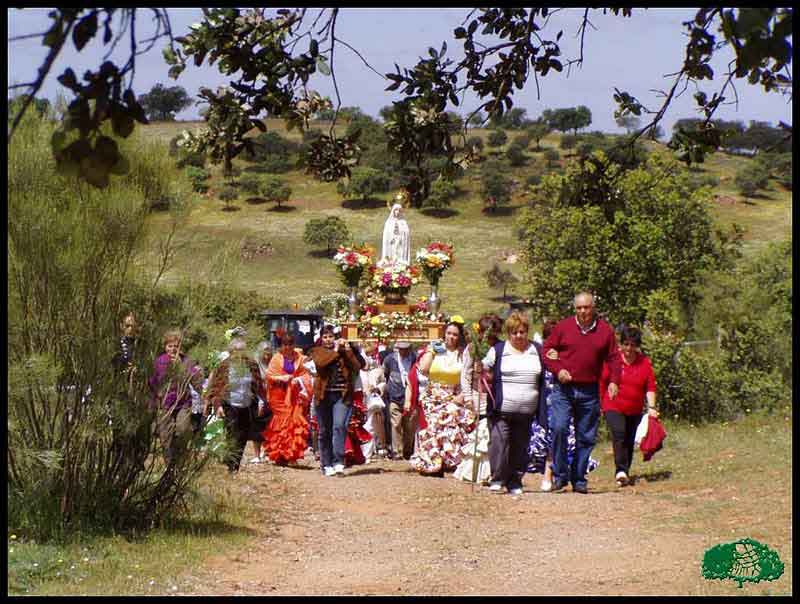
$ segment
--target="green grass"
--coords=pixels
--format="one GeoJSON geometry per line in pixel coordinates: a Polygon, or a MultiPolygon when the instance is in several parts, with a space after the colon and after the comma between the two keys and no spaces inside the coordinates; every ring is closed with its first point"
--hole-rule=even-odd
{"type": "MultiPolygon", "coordinates": [[[[237,211],[223,211],[223,203],[215,197],[222,185],[221,166],[209,166],[212,173],[208,195],[197,195],[188,225],[180,235],[186,247],[177,256],[174,270],[165,277],[167,283],[193,276],[226,246],[238,246],[245,237],[271,243],[275,253],[246,261],[240,271],[242,289],[255,290],[304,308],[316,296],[342,290],[331,261],[308,249],[302,240],[305,223],[311,218],[336,214],[345,220],[355,241],[365,241],[379,250],[383,223],[388,212],[386,205],[394,192],[363,204],[344,202],[337,192],[335,183],[324,183],[297,170],[282,175],[292,187],[292,195],[284,211],[274,211],[272,203],[251,204],[243,197],[234,202],[237,211]]],[[[461,314],[470,320],[485,311],[505,308],[500,291],[489,288],[483,275],[504,252],[516,250],[517,242],[514,232],[515,215],[526,200],[524,182],[543,161],[532,142],[526,165],[510,172],[519,185],[508,211],[494,216],[483,213],[477,168],[469,171],[458,183],[463,192],[453,202],[450,215],[439,217],[414,209],[407,212],[412,238],[412,254],[421,246],[436,238],[455,244],[456,263],[445,275],[440,284],[444,312],[461,314]]],[[[763,198],[744,201],[733,188],[733,174],[750,159],[716,153],[700,169],[721,179],[715,194],[736,199],[734,204],[713,202],[712,212],[721,227],[736,221],[745,228],[745,253],[749,253],[776,239],[791,236],[791,193],[773,182],[763,198]]],[[[201,127],[201,122],[147,125],[153,135],[168,140],[183,129],[201,127]]],[[[297,142],[301,135],[295,131],[287,134],[280,120],[268,120],[268,126],[297,142]]],[[[412,301],[429,294],[428,285],[420,284],[411,291],[412,301]]],[[[561,135],[551,134],[542,140],[542,148],[557,147],[561,135]]],[[[166,219],[156,215],[151,220],[157,232],[166,219]]],[[[234,165],[245,170],[254,164],[237,159],[234,165]]],[[[504,265],[521,278],[522,266],[504,265]]],[[[489,130],[477,129],[474,134],[485,138],[489,130]]],[[[327,131],[328,123],[311,125],[327,131]]],[[[646,143],[652,147],[664,147],[654,143],[646,143]]],[[[485,149],[486,157],[493,150],[485,149]]],[[[515,288],[521,293],[524,285],[515,288]]]]}
{"type": "Polygon", "coordinates": [[[241,549],[256,534],[255,525],[268,526],[272,520],[268,517],[255,517],[243,494],[230,483],[224,466],[215,466],[206,470],[199,488],[201,500],[192,507],[192,514],[167,526],[154,529],[144,535],[74,536],[69,542],[60,544],[42,544],[30,541],[23,534],[10,534],[8,544],[8,594],[13,595],[132,595],[166,594],[191,590],[191,571],[212,555],[225,555],[241,549]]]}

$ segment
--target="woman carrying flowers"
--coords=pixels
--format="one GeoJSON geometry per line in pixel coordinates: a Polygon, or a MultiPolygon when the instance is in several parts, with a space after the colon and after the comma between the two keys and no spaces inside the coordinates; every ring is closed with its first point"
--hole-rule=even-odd
{"type": "Polygon", "coordinates": [[[405,409],[408,413],[415,405],[419,413],[419,427],[417,449],[409,462],[422,475],[443,476],[444,472],[454,470],[463,458],[462,450],[468,439],[466,434],[475,427],[475,415],[470,405],[464,405],[464,396],[460,393],[464,345],[463,318],[455,316],[446,324],[444,342],[435,342],[417,361],[417,372],[427,378],[427,384],[419,390],[418,400],[414,402],[414,396],[407,397],[405,409]]]}

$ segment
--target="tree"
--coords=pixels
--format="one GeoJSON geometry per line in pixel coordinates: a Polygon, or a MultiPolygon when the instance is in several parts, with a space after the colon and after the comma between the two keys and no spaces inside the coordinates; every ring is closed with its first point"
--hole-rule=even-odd
{"type": "Polygon", "coordinates": [[[505,164],[497,160],[492,160],[484,163],[481,170],[481,178],[482,186],[481,193],[486,205],[486,209],[492,213],[500,206],[505,205],[510,201],[512,181],[506,174],[505,164]]]}
{"type": "MultiPolygon", "coordinates": [[[[7,109],[9,123],[16,116],[28,100],[26,95],[18,95],[8,99],[8,105],[7,109]]],[[[35,98],[31,101],[34,111],[41,117],[46,117],[50,114],[51,108],[51,104],[49,100],[45,98],[35,98]]]]}
{"type": "Polygon", "coordinates": [[[479,111],[471,115],[468,120],[468,125],[475,127],[482,127],[487,118],[479,111]]]}
{"type": "Polygon", "coordinates": [[[179,86],[165,87],[162,83],[158,83],[151,88],[150,92],[140,96],[138,100],[147,115],[148,119],[154,121],[175,121],[175,114],[190,106],[192,101],[187,92],[183,87],[179,86]]]}
{"type": "Polygon", "coordinates": [[[238,199],[239,195],[238,190],[234,186],[230,185],[225,185],[219,193],[218,196],[219,199],[224,202],[224,209],[229,210],[233,209],[235,207],[231,204],[234,200],[238,199]]]}
{"type": "Polygon", "coordinates": [[[650,156],[643,167],[625,170],[609,161],[599,150],[586,160],[570,164],[563,175],[546,175],[535,191],[530,208],[525,208],[517,225],[525,260],[525,287],[530,291],[536,314],[567,314],[574,293],[583,289],[595,291],[600,307],[612,320],[641,324],[645,317],[645,298],[652,292],[665,288],[674,293],[691,327],[705,271],[725,268],[736,255],[739,233],[715,231],[709,208],[710,192],[706,189],[693,190],[687,177],[680,174],[674,159],[658,155],[650,156]]]}
{"type": "Polygon", "coordinates": [[[536,141],[536,149],[537,151],[541,150],[540,141],[551,132],[551,128],[547,122],[540,118],[532,123],[526,130],[532,139],[536,141]]]}
{"type": "MultiPolygon", "coordinates": [[[[308,77],[317,71],[331,75],[335,46],[346,43],[333,35],[340,9],[324,9],[313,17],[307,10],[282,9],[272,18],[262,9],[204,9],[204,19],[186,35],[173,38],[166,10],[152,9],[159,27],[150,44],[163,37],[171,42],[164,52],[170,77],[177,78],[190,59],[200,66],[207,59],[236,81],[237,103],[257,128],[258,116],[264,113],[285,119],[290,127],[307,128],[309,119],[332,104],[307,90],[308,77]],[[297,44],[308,37],[308,47],[297,44]],[[321,53],[321,42],[329,46],[321,53]]],[[[446,56],[447,44],[429,51],[412,69],[405,68],[386,74],[390,90],[402,89],[401,103],[414,104],[418,121],[435,127],[397,131],[392,146],[398,150],[402,164],[420,166],[410,151],[416,139],[418,148],[437,149],[456,164],[455,150],[448,142],[446,121],[422,116],[444,113],[450,104],[459,106],[459,95],[468,89],[483,101],[475,111],[486,111],[492,118],[512,109],[514,93],[533,78],[537,83],[551,72],[563,71],[559,42],[564,32],[549,29],[549,8],[485,9],[474,10],[452,35],[463,43],[464,58],[456,64],[446,56]]],[[[130,31],[132,40],[130,60],[121,67],[108,60],[96,71],[87,72],[82,85],[69,67],[59,78],[75,95],[70,118],[52,142],[53,153],[61,168],[103,188],[112,169],[122,172],[125,167],[111,138],[101,135],[101,127],[110,119],[116,135],[123,137],[132,132],[134,120],[145,123],[147,119],[131,90],[136,54],[142,52],[135,41],[136,8],[69,8],[50,11],[53,26],[41,36],[49,50],[34,81],[11,88],[26,88],[30,100],[38,93],[54,62],[69,38],[79,51],[102,31],[104,44],[115,43],[130,31]],[[77,131],[79,139],[67,146],[67,133],[77,131]],[[121,13],[121,33],[110,26],[121,13]]],[[[759,82],[765,91],[789,92],[793,83],[790,70],[793,8],[752,8],[744,9],[702,8],[684,25],[688,29],[685,57],[659,109],[646,108],[633,94],[615,89],[616,114],[652,115],[652,119],[631,137],[633,142],[662,119],[678,90],[714,77],[711,59],[722,49],[732,49],[735,56],[722,89],[710,96],[700,89],[694,97],[708,124],[725,97],[724,88],[736,78],[759,82]]],[[[353,140],[336,137],[333,129],[310,147],[307,170],[325,181],[348,176],[358,148],[353,140]]],[[[676,138],[674,149],[689,161],[702,160],[703,154],[720,147],[719,132],[705,128],[676,138]]],[[[591,16],[587,9],[579,20],[581,47],[591,16]]],[[[633,13],[630,7],[601,10],[627,18],[633,13]]],[[[25,103],[10,125],[10,139],[29,103],[25,103]]],[[[420,182],[421,194],[412,193],[412,198],[424,199],[429,183],[420,182]]],[[[583,54],[566,64],[570,67],[583,63],[583,54]]],[[[233,147],[242,144],[242,135],[229,142],[233,147]]],[[[337,105],[342,104],[337,89],[337,105]]]]}
{"type": "Polygon", "coordinates": [[[389,177],[386,173],[369,167],[358,167],[353,170],[350,179],[346,181],[340,181],[337,185],[337,192],[346,199],[361,199],[365,200],[377,194],[385,193],[389,190],[391,182],[389,177]]]}
{"type": "Polygon", "coordinates": [[[519,144],[515,140],[507,149],[505,154],[510,166],[517,167],[524,165],[527,161],[527,157],[525,153],[525,147],[519,144]]]}
{"type": "Polygon", "coordinates": [[[559,161],[560,155],[557,150],[552,148],[547,148],[544,153],[544,158],[547,162],[548,167],[550,168],[554,167],[555,163],[559,161]]]}
{"type": "Polygon", "coordinates": [[[632,115],[623,115],[618,117],[617,117],[615,121],[618,126],[626,130],[627,133],[629,134],[640,128],[641,120],[638,116],[632,115]]]}
{"type": "Polygon", "coordinates": [[[587,127],[591,124],[592,119],[590,110],[585,106],[581,106],[570,108],[548,109],[543,111],[541,119],[545,120],[550,128],[562,132],[566,132],[572,129],[574,134],[577,134],[577,130],[587,127]]]}
{"type": "Polygon", "coordinates": [[[741,194],[746,198],[750,198],[756,195],[758,192],[767,188],[769,179],[769,171],[764,165],[756,161],[749,161],[746,165],[736,173],[734,180],[735,185],[741,194]]]}
{"type": "Polygon", "coordinates": [[[261,196],[269,201],[277,204],[280,209],[282,203],[287,202],[291,196],[292,190],[285,180],[274,176],[268,176],[263,179],[261,184],[260,191],[261,196]]]}
{"type": "Polygon", "coordinates": [[[513,108],[503,114],[495,114],[490,117],[489,124],[492,128],[499,129],[522,129],[526,121],[525,115],[527,111],[523,108],[513,108]]]}
{"type": "Polygon", "coordinates": [[[588,107],[582,105],[575,108],[575,110],[572,119],[572,128],[575,134],[577,134],[577,130],[585,128],[590,126],[592,122],[592,117],[591,112],[588,107]]]}
{"type": "Polygon", "coordinates": [[[500,147],[507,143],[508,137],[505,131],[500,129],[490,131],[487,138],[487,142],[489,146],[494,147],[500,147]]]}
{"type": "Polygon", "coordinates": [[[308,246],[322,245],[326,246],[327,255],[332,256],[332,249],[350,239],[350,233],[345,222],[340,218],[336,216],[329,216],[325,218],[313,219],[306,222],[303,240],[308,246]]]}
{"type": "Polygon", "coordinates": [[[458,194],[458,190],[456,186],[452,181],[439,177],[433,181],[430,193],[428,197],[423,204],[423,208],[438,209],[449,207],[453,198],[458,194]]]}
{"type": "Polygon", "coordinates": [[[645,136],[650,139],[655,141],[664,137],[664,131],[661,126],[657,124],[649,129],[646,133],[645,136]]]}
{"type": "Polygon", "coordinates": [[[493,289],[502,289],[503,293],[503,301],[507,301],[507,288],[518,283],[519,279],[508,269],[502,270],[496,262],[492,268],[484,273],[489,287],[493,289]]]}

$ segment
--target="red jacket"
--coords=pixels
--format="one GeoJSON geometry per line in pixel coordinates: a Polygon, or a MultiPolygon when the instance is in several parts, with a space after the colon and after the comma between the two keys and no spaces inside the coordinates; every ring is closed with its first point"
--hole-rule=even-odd
{"type": "Polygon", "coordinates": [[[643,412],[646,392],[656,392],[656,384],[654,372],[649,358],[643,354],[639,354],[632,365],[627,365],[623,360],[621,364],[621,378],[618,384],[619,390],[617,395],[613,400],[609,399],[607,391],[610,375],[608,364],[604,363],[599,385],[602,412],[614,411],[627,415],[638,415],[643,412]]]}
{"type": "Polygon", "coordinates": [[[653,417],[648,417],[648,428],[646,436],[642,440],[640,444],[640,449],[643,454],[643,459],[645,462],[650,460],[653,455],[663,447],[663,442],[667,435],[663,426],[657,418],[653,417]]]}
{"type": "Polygon", "coordinates": [[[574,315],[558,322],[544,343],[544,365],[556,377],[561,369],[565,369],[572,375],[572,383],[597,383],[600,379],[603,362],[609,363],[611,381],[619,385],[621,360],[614,331],[606,321],[598,317],[593,328],[584,334],[581,330],[574,315]]]}

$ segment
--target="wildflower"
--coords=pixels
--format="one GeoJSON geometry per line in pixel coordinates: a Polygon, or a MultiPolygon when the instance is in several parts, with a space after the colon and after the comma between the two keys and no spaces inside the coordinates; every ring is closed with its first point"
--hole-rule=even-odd
{"type": "Polygon", "coordinates": [[[16,534],[13,534],[10,536],[10,540],[15,540],[17,539],[17,535],[16,534]]]}

